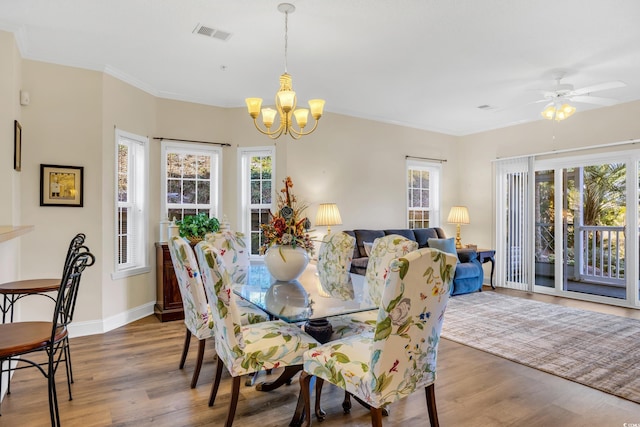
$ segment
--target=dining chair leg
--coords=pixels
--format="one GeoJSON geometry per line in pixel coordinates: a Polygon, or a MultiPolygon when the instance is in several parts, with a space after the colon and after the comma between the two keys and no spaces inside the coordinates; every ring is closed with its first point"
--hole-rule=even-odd
{"type": "Polygon", "coordinates": [[[191,385],[192,390],[196,386],[203,361],[206,339],[200,339],[198,345],[198,350],[196,364],[193,374],[191,385]]]}
{"type": "Polygon", "coordinates": [[[425,388],[427,406],[430,422],[431,427],[438,427],[439,423],[437,413],[436,403],[435,396],[435,384],[433,383],[425,388]]]}
{"type": "Polygon", "coordinates": [[[68,387],[69,397],[70,402],[73,399],[72,396],[71,384],[73,383],[73,375],[71,365],[70,352],[69,343],[67,339],[63,344],[63,356],[65,360],[66,375],[68,387]]]}
{"type": "Polygon", "coordinates": [[[315,414],[318,421],[322,421],[326,418],[326,413],[321,407],[321,396],[324,379],[320,378],[321,377],[316,377],[315,392],[316,392],[315,401],[315,414]]]}
{"type": "Polygon", "coordinates": [[[191,335],[192,335],[188,328],[185,328],[186,330],[185,340],[184,343],[182,355],[180,361],[179,369],[183,369],[184,367],[188,351],[190,345],[191,335]]]}
{"type": "Polygon", "coordinates": [[[308,427],[311,425],[310,402],[310,387],[313,376],[304,371],[302,371],[299,381],[304,404],[302,426],[308,427]]]}
{"type": "Polygon", "coordinates": [[[49,349],[49,357],[47,375],[48,386],[49,404],[51,423],[51,427],[60,426],[60,421],[58,407],[56,387],[55,380],[54,351],[49,349]]]}
{"type": "Polygon", "coordinates": [[[231,397],[227,419],[224,427],[232,427],[238,401],[241,381],[241,376],[233,377],[231,397]]]}
{"type": "Polygon", "coordinates": [[[372,427],[382,427],[382,408],[377,408],[371,407],[370,412],[371,413],[371,417],[372,427]]]}
{"type": "Polygon", "coordinates": [[[214,379],[211,390],[209,399],[208,406],[213,406],[216,398],[217,393],[220,383],[222,374],[222,370],[224,365],[219,357],[216,366],[216,370],[214,379]]]}
{"type": "Polygon", "coordinates": [[[69,381],[72,385],[74,383],[72,367],[71,362],[71,358],[70,343],[68,339],[68,337],[65,341],[65,355],[67,368],[68,372],[69,381]]]}
{"type": "Polygon", "coordinates": [[[345,414],[349,414],[352,406],[350,396],[351,398],[351,394],[349,392],[345,391],[343,402],[342,404],[343,410],[345,414]]]}

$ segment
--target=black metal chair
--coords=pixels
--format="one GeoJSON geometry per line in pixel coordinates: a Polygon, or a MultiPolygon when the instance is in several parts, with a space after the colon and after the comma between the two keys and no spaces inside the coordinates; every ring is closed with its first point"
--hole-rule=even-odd
{"type": "MultiPolygon", "coordinates": [[[[74,258],[83,247],[86,236],[84,233],[78,233],[70,242],[63,269],[63,275],[66,270],[74,258]]],[[[71,361],[70,344],[67,336],[65,340],[65,365],[66,369],[69,394],[69,400],[72,400],[71,385],[74,382],[71,361]]],[[[75,301],[73,301],[73,306],[75,306],[75,301]]]]}
{"type": "Polygon", "coordinates": [[[70,257],[67,261],[58,292],[52,322],[33,321],[8,323],[0,325],[0,367],[0,374],[26,368],[35,367],[48,379],[49,408],[52,426],[60,426],[60,420],[56,390],[55,375],[60,362],[64,361],[69,368],[68,327],[72,320],[81,277],[85,268],[95,263],[95,258],[85,246],[80,245],[75,248],[76,254],[70,257]],[[25,356],[43,351],[47,357],[47,362],[37,362],[25,358],[25,356]],[[27,366],[18,366],[18,362],[25,362],[27,366]],[[4,368],[6,362],[8,369],[4,368]]]}
{"type": "MultiPolygon", "coordinates": [[[[55,303],[56,299],[50,293],[59,291],[60,283],[59,279],[47,278],[49,279],[33,279],[10,282],[0,285],[0,287],[9,287],[10,291],[3,289],[3,293],[10,292],[10,295],[5,295],[4,303],[2,307],[3,313],[3,324],[9,313],[9,321],[13,323],[13,307],[16,302],[21,299],[31,295],[41,295],[50,299],[55,303]]],[[[83,247],[86,236],[84,233],[77,233],[71,240],[69,244],[62,271],[63,276],[71,261],[83,247]]],[[[73,374],[72,370],[70,348],[68,339],[67,338],[64,347],[65,355],[64,359],[67,377],[67,381],[69,394],[69,400],[72,400],[71,384],[73,383],[73,374]]],[[[7,394],[11,393],[11,383],[9,379],[7,387],[7,394]]],[[[0,390],[2,385],[3,379],[0,375],[0,390]]]]}

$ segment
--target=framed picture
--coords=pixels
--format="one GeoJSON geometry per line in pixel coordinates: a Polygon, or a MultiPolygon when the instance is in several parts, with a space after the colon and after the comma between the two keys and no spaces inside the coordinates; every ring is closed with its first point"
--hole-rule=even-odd
{"type": "Polygon", "coordinates": [[[14,120],[14,169],[17,171],[21,171],[21,137],[22,129],[20,123],[16,120],[14,120]]]}
{"type": "Polygon", "coordinates": [[[79,207],[83,207],[83,167],[40,164],[40,206],[58,206],[79,207]]]}

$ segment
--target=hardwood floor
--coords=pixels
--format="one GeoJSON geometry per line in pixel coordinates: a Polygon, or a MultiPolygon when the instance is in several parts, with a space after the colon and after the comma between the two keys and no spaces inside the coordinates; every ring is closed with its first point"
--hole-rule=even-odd
{"type": "MultiPolygon", "coordinates": [[[[75,383],[72,387],[74,399],[68,402],[63,367],[58,374],[58,392],[62,424],[66,426],[180,426],[223,425],[226,416],[231,382],[228,375],[221,385],[215,407],[209,409],[207,402],[214,369],[213,348],[208,348],[197,389],[189,389],[197,342],[193,339],[185,370],[178,369],[184,331],[182,321],[161,323],[151,316],[102,335],[71,339],[75,383]]],[[[520,426],[604,426],[621,427],[626,423],[640,424],[640,405],[444,339],[440,347],[436,395],[440,424],[445,427],[520,426]]],[[[34,368],[16,372],[12,382],[12,394],[4,398],[1,408],[0,426],[45,426],[49,424],[46,381],[34,368]]],[[[268,393],[242,386],[234,426],[255,426],[264,427],[287,426],[294,409],[299,389],[295,378],[293,384],[268,393]]],[[[321,426],[370,426],[369,413],[356,404],[348,416],[341,412],[342,391],[325,384],[323,395],[323,405],[328,414],[321,426]]],[[[384,426],[428,425],[425,395],[421,391],[390,406],[391,415],[383,420],[384,426]]],[[[638,311],[505,290],[498,290],[510,294],[637,318],[638,311]]]]}

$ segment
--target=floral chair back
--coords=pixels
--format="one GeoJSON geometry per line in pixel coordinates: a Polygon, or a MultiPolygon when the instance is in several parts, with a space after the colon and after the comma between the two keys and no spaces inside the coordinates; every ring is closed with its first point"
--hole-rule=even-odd
{"type": "Polygon", "coordinates": [[[179,287],[182,299],[185,318],[185,325],[199,340],[213,336],[213,325],[199,269],[192,249],[190,245],[184,238],[177,236],[171,236],[169,240],[168,244],[171,257],[179,287]]]}
{"type": "Polygon", "coordinates": [[[204,241],[197,244],[195,249],[203,272],[204,286],[211,306],[216,336],[216,349],[219,358],[232,376],[244,375],[262,369],[268,369],[302,363],[302,355],[304,351],[317,345],[317,341],[306,334],[297,326],[288,324],[280,320],[264,322],[242,326],[238,309],[230,280],[221,255],[210,243],[204,241]]]}
{"type": "Polygon", "coordinates": [[[365,293],[365,298],[369,298],[367,302],[373,303],[374,305],[379,306],[381,297],[389,271],[389,265],[392,260],[407,254],[418,249],[418,243],[399,235],[393,234],[378,238],[373,243],[365,275],[366,285],[369,293],[365,293]]]}
{"type": "Polygon", "coordinates": [[[389,275],[382,297],[371,352],[371,378],[375,378],[379,383],[389,383],[388,388],[376,398],[375,406],[392,402],[434,382],[436,375],[436,362],[439,339],[457,261],[456,257],[434,249],[424,248],[392,261],[389,267],[389,275]]]}
{"type": "Polygon", "coordinates": [[[248,273],[250,264],[250,259],[243,233],[226,230],[214,233],[206,234],[206,240],[218,250],[224,261],[228,273],[233,283],[246,283],[248,273]]]}
{"type": "Polygon", "coordinates": [[[455,256],[433,249],[425,248],[409,253],[403,257],[393,260],[390,264],[374,333],[353,336],[326,344],[304,354],[304,371],[339,386],[370,404],[373,408],[379,408],[407,396],[418,389],[429,386],[435,382],[437,353],[442,324],[457,260],[455,256]]]}
{"type": "Polygon", "coordinates": [[[216,344],[216,349],[223,360],[231,360],[241,354],[244,347],[240,315],[235,304],[231,282],[222,257],[217,249],[215,249],[209,242],[203,241],[196,244],[196,253],[202,266],[204,286],[211,307],[215,332],[217,337],[216,344]],[[223,350],[225,357],[219,352],[223,350]]]}
{"type": "Polygon", "coordinates": [[[351,282],[350,275],[351,262],[356,241],[354,237],[342,232],[331,235],[327,235],[324,237],[320,247],[317,264],[317,268],[320,282],[322,288],[329,296],[349,300],[354,298],[354,290],[351,282]]]}

